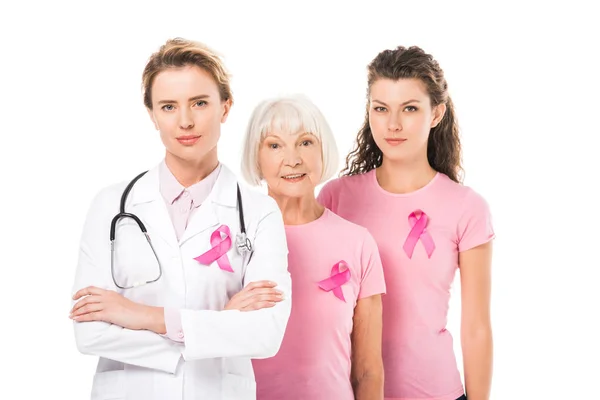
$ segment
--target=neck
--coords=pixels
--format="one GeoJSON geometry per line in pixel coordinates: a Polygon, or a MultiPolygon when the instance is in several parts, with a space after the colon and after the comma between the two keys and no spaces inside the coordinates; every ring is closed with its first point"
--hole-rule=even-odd
{"type": "Polygon", "coordinates": [[[377,168],[376,175],[379,185],[388,192],[402,194],[413,192],[427,185],[437,173],[429,164],[426,156],[413,160],[404,160],[398,161],[394,160],[390,160],[384,157],[382,163],[381,167],[377,168]]]}
{"type": "Polygon", "coordinates": [[[285,225],[302,225],[313,221],[319,218],[324,213],[324,207],[318,203],[314,196],[295,197],[281,196],[273,193],[269,189],[269,194],[277,203],[281,211],[285,225]]]}
{"type": "Polygon", "coordinates": [[[165,163],[171,172],[180,184],[186,188],[202,180],[215,170],[219,163],[217,156],[217,152],[215,148],[200,160],[185,160],[167,152],[165,158],[165,163]]]}

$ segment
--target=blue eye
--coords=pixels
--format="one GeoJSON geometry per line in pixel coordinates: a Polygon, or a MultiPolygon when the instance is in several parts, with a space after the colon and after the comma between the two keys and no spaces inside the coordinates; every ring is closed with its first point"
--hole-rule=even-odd
{"type": "Polygon", "coordinates": [[[172,111],[174,108],[174,106],[170,104],[167,104],[160,108],[166,111],[172,111]]]}
{"type": "Polygon", "coordinates": [[[198,101],[195,104],[196,106],[201,107],[207,105],[207,102],[202,100],[198,101]]]}

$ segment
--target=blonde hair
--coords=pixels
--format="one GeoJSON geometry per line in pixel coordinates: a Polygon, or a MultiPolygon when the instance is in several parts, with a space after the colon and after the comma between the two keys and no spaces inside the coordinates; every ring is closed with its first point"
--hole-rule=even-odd
{"type": "Polygon", "coordinates": [[[241,168],[242,175],[248,183],[259,186],[262,179],[258,157],[259,147],[266,135],[273,131],[288,132],[292,134],[302,131],[313,134],[319,141],[321,146],[323,165],[323,170],[320,183],[326,181],[334,175],[338,168],[339,157],[336,142],[329,125],[318,107],[303,95],[292,95],[268,99],[263,101],[256,106],[248,123],[244,140],[241,168]]]}
{"type": "Polygon", "coordinates": [[[169,39],[165,44],[160,47],[158,51],[151,55],[143,72],[142,81],[143,98],[144,104],[148,109],[152,110],[152,85],[157,75],[164,70],[172,68],[179,68],[187,66],[196,66],[202,69],[211,75],[218,87],[220,95],[221,101],[233,100],[232,92],[230,86],[230,77],[219,55],[202,43],[181,38],[169,39]]]}

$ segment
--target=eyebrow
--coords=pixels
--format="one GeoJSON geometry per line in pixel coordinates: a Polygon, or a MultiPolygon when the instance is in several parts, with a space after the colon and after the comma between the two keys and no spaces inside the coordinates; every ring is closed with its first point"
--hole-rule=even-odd
{"type": "MultiPolygon", "coordinates": [[[[311,136],[316,138],[316,137],[313,133],[309,132],[303,132],[294,136],[297,136],[298,138],[302,138],[306,136],[311,136]]],[[[278,138],[276,139],[280,139],[282,138],[278,135],[273,133],[267,133],[264,137],[265,139],[269,137],[278,138]]]]}
{"type": "MultiPolygon", "coordinates": [[[[420,101],[415,99],[411,99],[411,100],[406,101],[402,103],[401,102],[401,106],[403,106],[413,102],[420,103],[420,101]]],[[[372,102],[376,102],[387,107],[389,107],[387,104],[379,100],[375,99],[373,99],[372,102]]]]}
{"type": "MultiPolygon", "coordinates": [[[[194,101],[205,99],[210,97],[210,96],[206,94],[201,94],[203,95],[199,95],[189,98],[188,100],[189,102],[194,101]]],[[[173,100],[161,100],[157,103],[160,104],[177,103],[177,101],[173,100]]]]}

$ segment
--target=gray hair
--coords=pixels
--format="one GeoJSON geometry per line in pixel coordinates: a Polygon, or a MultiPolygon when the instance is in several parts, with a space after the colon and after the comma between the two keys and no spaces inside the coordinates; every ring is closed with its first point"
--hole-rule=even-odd
{"type": "Polygon", "coordinates": [[[262,178],[258,161],[258,152],[261,144],[267,134],[271,131],[281,131],[293,134],[302,130],[315,136],[319,141],[321,146],[323,165],[323,170],[320,183],[325,182],[335,174],[338,169],[339,157],[336,142],[329,125],[321,112],[315,104],[303,95],[291,95],[278,97],[265,100],[258,104],[252,114],[245,133],[241,166],[242,175],[247,182],[254,185],[260,185],[262,178]]]}

